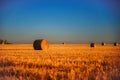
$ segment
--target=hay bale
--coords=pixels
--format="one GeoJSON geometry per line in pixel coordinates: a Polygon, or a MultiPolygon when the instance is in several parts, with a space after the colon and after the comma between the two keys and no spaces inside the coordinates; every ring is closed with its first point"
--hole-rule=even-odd
{"type": "Polygon", "coordinates": [[[103,41],[101,44],[102,46],[106,45],[103,41]]]}
{"type": "Polygon", "coordinates": [[[43,39],[38,39],[40,40],[35,40],[33,44],[34,49],[37,50],[44,50],[49,48],[49,44],[47,40],[43,39]]]}
{"type": "Polygon", "coordinates": [[[61,44],[66,44],[64,42],[61,44]]]}
{"type": "Polygon", "coordinates": [[[91,47],[95,47],[95,43],[91,43],[90,46],[91,47]]]}
{"type": "Polygon", "coordinates": [[[118,46],[118,43],[116,42],[115,41],[114,46],[118,46]]]}

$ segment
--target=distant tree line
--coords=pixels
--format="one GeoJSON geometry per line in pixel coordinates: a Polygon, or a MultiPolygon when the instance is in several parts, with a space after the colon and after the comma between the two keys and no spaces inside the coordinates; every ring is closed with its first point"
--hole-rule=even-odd
{"type": "Polygon", "coordinates": [[[6,40],[4,40],[0,39],[0,44],[12,44],[10,43],[6,40]]]}

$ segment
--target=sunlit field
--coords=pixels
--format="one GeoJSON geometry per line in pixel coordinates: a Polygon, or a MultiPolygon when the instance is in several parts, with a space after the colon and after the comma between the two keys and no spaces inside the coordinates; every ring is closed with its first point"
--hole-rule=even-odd
{"type": "Polygon", "coordinates": [[[32,44],[8,44],[4,45],[0,45],[0,80],[120,80],[120,45],[117,46],[113,46],[113,44],[107,44],[104,46],[100,45],[102,44],[97,44],[96,47],[92,48],[91,48],[89,44],[50,44],[49,49],[45,50],[34,50],[32,44]]]}

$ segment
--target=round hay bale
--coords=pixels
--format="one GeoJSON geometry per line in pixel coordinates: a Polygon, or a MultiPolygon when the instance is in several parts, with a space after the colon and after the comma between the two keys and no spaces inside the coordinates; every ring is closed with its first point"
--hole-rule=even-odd
{"type": "Polygon", "coordinates": [[[37,50],[44,50],[49,48],[49,44],[47,40],[43,39],[38,39],[40,40],[35,40],[33,44],[34,49],[37,50]]]}
{"type": "Polygon", "coordinates": [[[66,44],[64,42],[61,44],[66,44]]]}
{"type": "Polygon", "coordinates": [[[115,41],[114,46],[118,46],[118,43],[116,42],[115,41]]]}
{"type": "Polygon", "coordinates": [[[101,45],[104,46],[105,44],[106,43],[102,42],[101,45]]]}
{"type": "Polygon", "coordinates": [[[95,47],[95,43],[91,43],[90,46],[91,47],[95,47]]]}

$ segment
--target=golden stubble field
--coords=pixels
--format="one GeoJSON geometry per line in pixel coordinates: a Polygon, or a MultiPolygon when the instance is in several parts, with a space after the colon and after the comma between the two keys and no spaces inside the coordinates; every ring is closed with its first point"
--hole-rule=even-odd
{"type": "Polygon", "coordinates": [[[116,46],[113,46],[113,44],[108,44],[104,46],[102,46],[99,44],[97,44],[95,48],[91,48],[88,44],[50,44],[49,49],[47,50],[34,50],[32,44],[7,44],[5,45],[0,45],[0,80],[120,80],[120,45],[116,46]]]}

